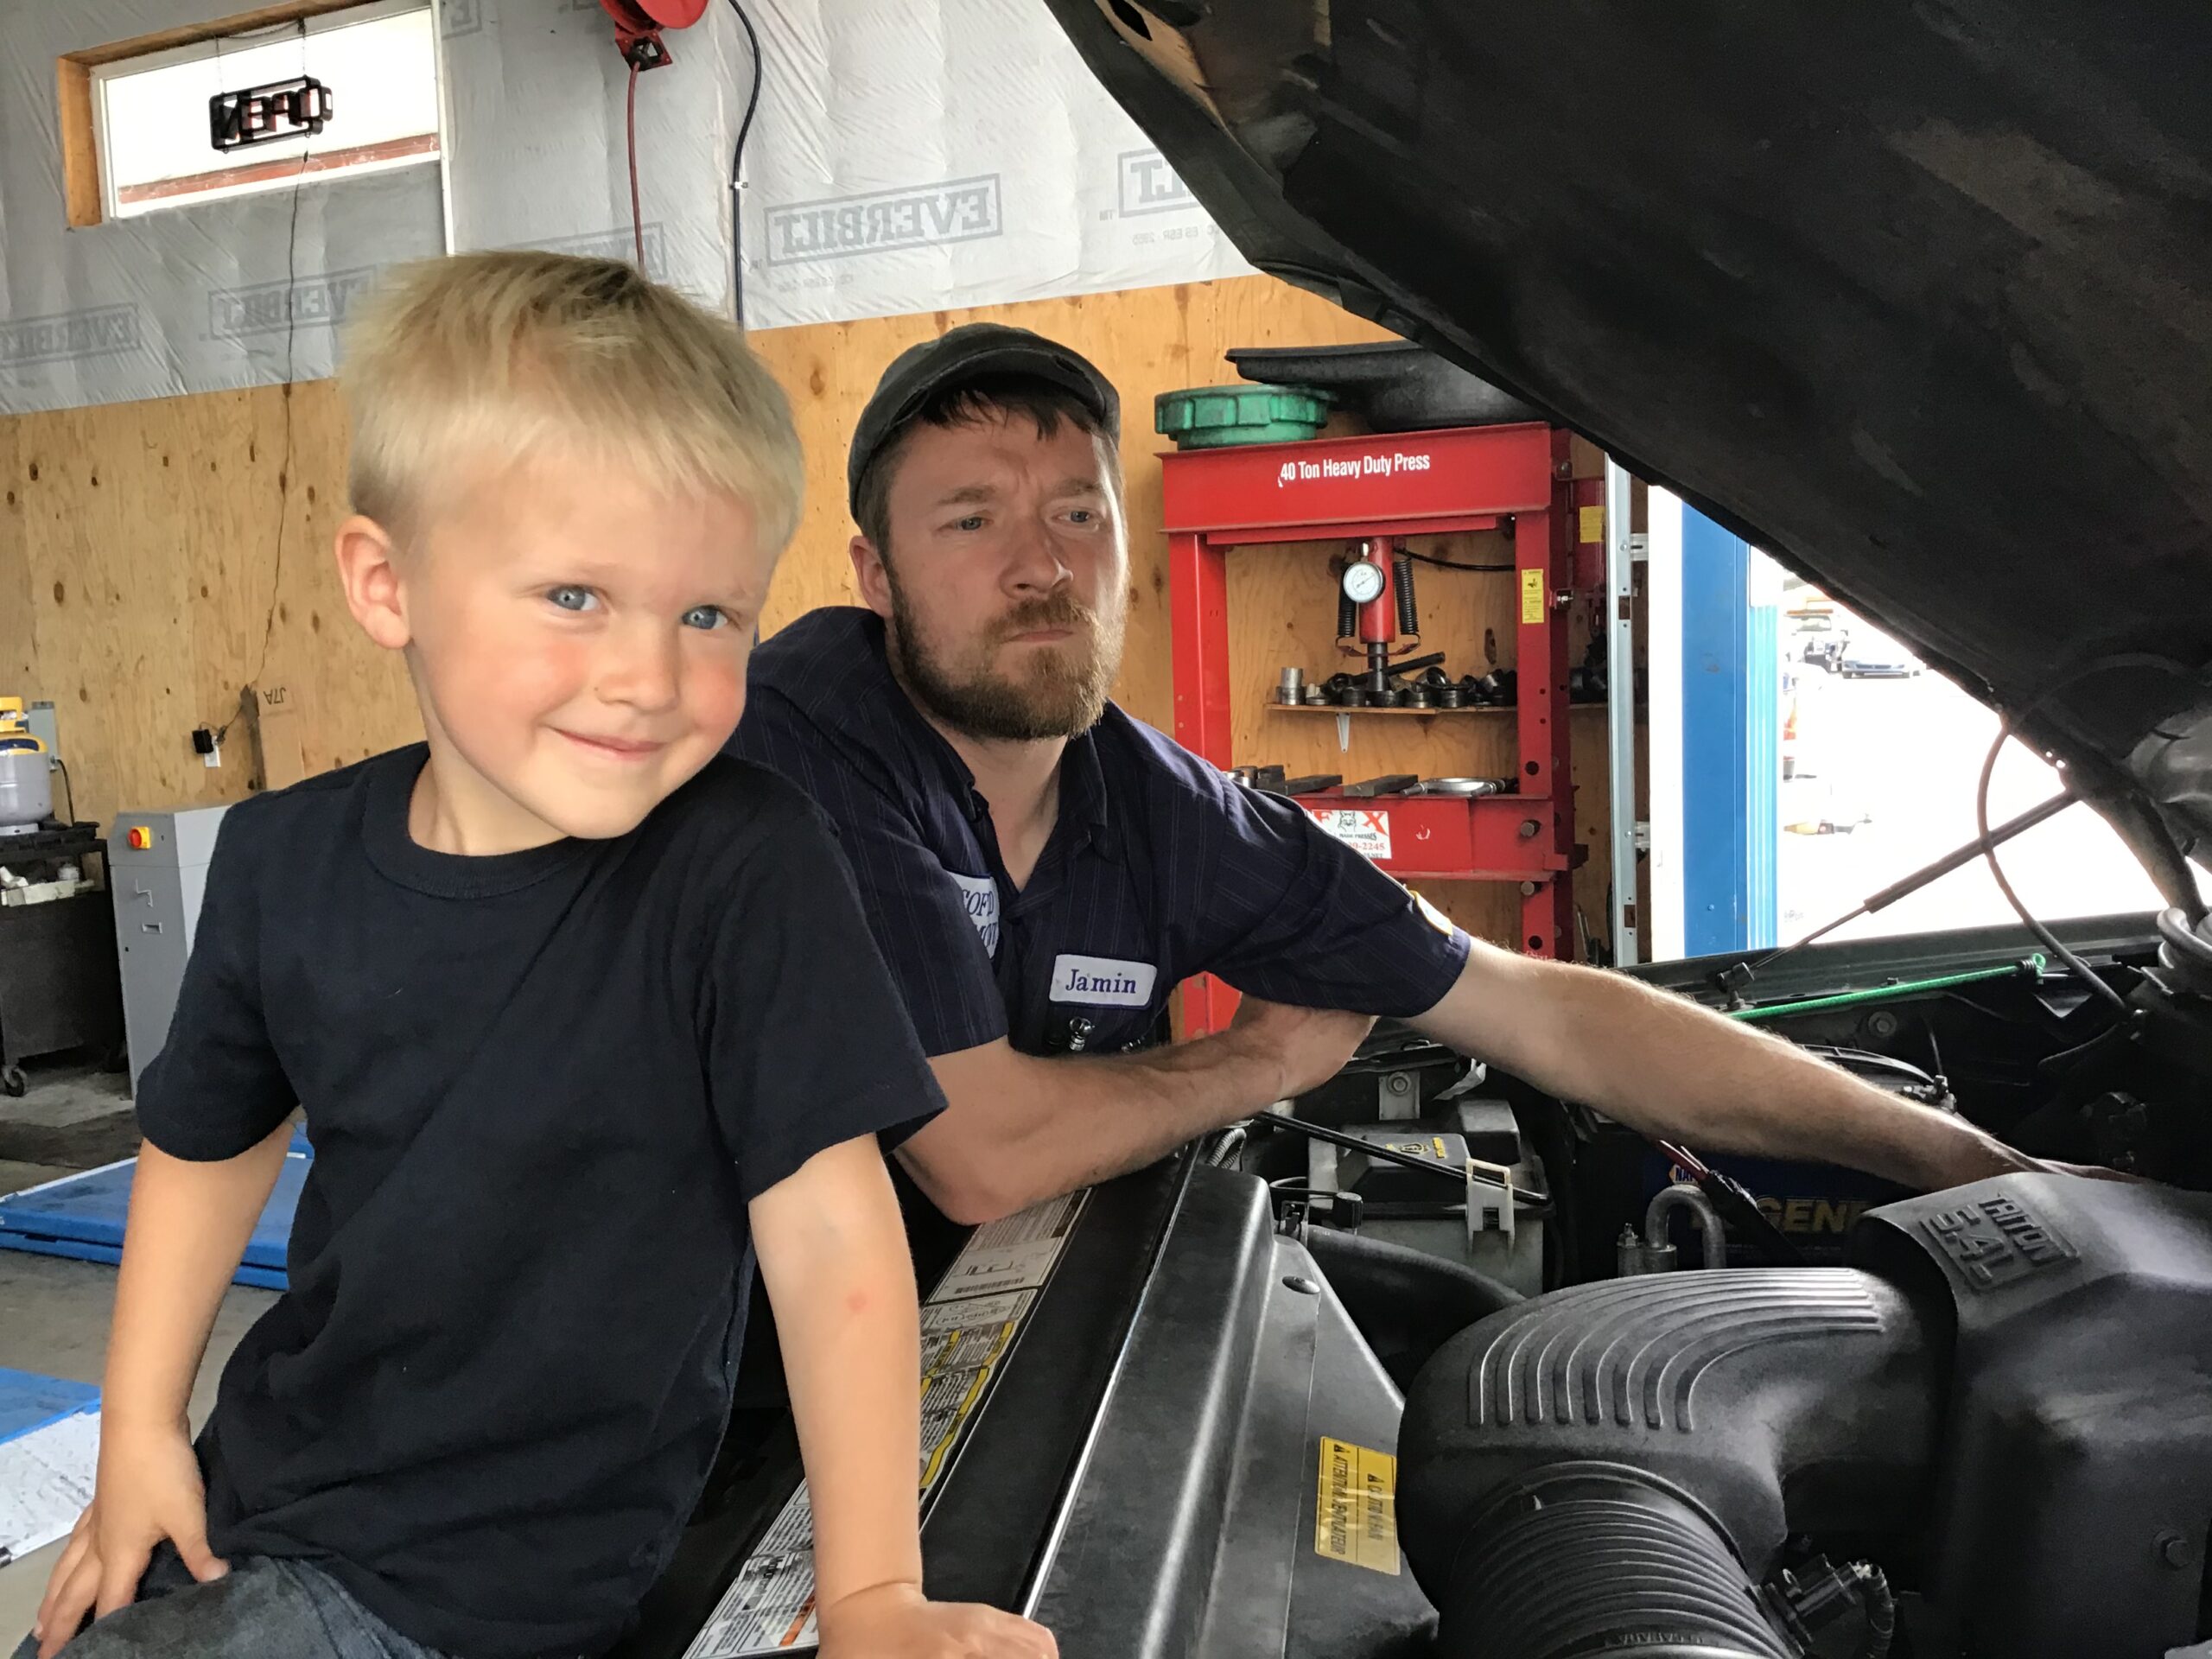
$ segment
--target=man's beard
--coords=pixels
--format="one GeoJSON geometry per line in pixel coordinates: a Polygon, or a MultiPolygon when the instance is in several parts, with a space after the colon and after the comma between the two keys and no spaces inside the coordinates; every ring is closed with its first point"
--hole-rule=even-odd
{"type": "Polygon", "coordinates": [[[961,735],[982,741],[1028,741],[1071,737],[1087,730],[1101,717],[1120,661],[1124,620],[1117,607],[1110,617],[1083,604],[1065,588],[1050,597],[1026,603],[999,620],[974,647],[955,653],[927,636],[894,575],[889,581],[893,610],[890,640],[893,663],[906,690],[925,713],[961,735]],[[997,648],[1011,638],[1045,629],[1067,629],[1071,636],[1061,644],[1030,649],[1025,670],[1010,675],[992,665],[997,648]]]}

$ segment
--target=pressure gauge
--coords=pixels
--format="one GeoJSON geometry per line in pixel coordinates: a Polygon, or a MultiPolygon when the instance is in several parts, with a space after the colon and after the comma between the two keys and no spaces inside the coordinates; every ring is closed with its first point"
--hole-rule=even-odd
{"type": "Polygon", "coordinates": [[[1355,604],[1366,605],[1380,598],[1384,590],[1386,581],[1385,572],[1380,566],[1366,560],[1357,560],[1347,564],[1342,576],[1343,593],[1355,604]]]}

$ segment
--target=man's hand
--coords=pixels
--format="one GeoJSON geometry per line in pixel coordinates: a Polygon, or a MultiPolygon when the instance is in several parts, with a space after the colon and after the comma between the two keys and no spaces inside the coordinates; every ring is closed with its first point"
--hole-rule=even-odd
{"type": "Polygon", "coordinates": [[[1287,1099],[1324,1084],[1340,1071],[1374,1026],[1372,1016],[1284,1005],[1247,996],[1241,1001],[1231,1027],[1230,1039],[1245,1046],[1253,1055],[1271,1060],[1280,1067],[1281,1077],[1274,1099],[1287,1099]]]}
{"type": "Polygon", "coordinates": [[[819,1611],[821,1659],[1057,1659],[1058,1646],[1048,1630],[1023,1618],[982,1605],[931,1602],[911,1584],[893,1584],[855,1592],[819,1611]]]}
{"type": "Polygon", "coordinates": [[[182,1428],[139,1430],[104,1421],[96,1497],[81,1516],[48,1584],[34,1626],[40,1659],[49,1659],[78,1634],[88,1611],[99,1618],[131,1604],[153,1550],[165,1538],[172,1542],[195,1580],[207,1583],[227,1574],[228,1565],[213,1554],[207,1540],[205,1493],[196,1459],[182,1428]]]}

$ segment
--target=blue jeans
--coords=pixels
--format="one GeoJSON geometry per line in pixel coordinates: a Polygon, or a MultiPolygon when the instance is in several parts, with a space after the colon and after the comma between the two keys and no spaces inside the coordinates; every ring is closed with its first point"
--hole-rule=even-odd
{"type": "MultiPolygon", "coordinates": [[[[307,1561],[258,1557],[238,1557],[225,1578],[203,1586],[194,1582],[171,1546],[165,1542],[156,1550],[133,1605],[90,1625],[62,1650],[67,1659],[442,1659],[442,1656],[398,1634],[354,1600],[334,1579],[307,1561]]],[[[27,1637],[13,1659],[35,1659],[37,1643],[27,1637]]]]}

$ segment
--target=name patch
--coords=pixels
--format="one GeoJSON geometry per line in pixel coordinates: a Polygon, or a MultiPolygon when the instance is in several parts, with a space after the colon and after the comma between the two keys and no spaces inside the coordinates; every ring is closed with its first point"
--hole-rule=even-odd
{"type": "Polygon", "coordinates": [[[1056,957],[1049,994],[1052,1002],[1137,1007],[1148,1007],[1157,975],[1154,964],[1065,954],[1056,957]]]}
{"type": "Polygon", "coordinates": [[[995,882],[990,877],[972,877],[950,872],[946,873],[960,893],[965,911],[988,953],[995,957],[1000,935],[1000,899],[995,882]]]}

